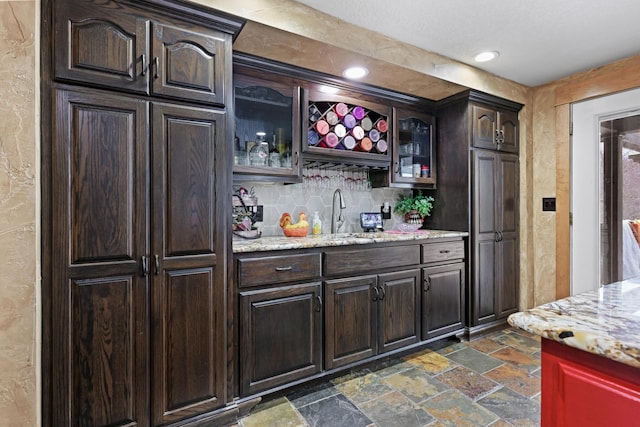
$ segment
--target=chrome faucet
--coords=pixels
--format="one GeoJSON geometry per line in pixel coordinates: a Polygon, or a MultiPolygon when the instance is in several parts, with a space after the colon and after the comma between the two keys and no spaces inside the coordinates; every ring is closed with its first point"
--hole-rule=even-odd
{"type": "Polygon", "coordinates": [[[337,233],[344,223],[345,219],[343,215],[343,210],[346,209],[346,204],[343,197],[342,193],[340,189],[336,189],[333,194],[332,205],[331,231],[331,233],[337,233]],[[336,218],[336,195],[338,196],[339,206],[339,211],[337,221],[336,218]]]}

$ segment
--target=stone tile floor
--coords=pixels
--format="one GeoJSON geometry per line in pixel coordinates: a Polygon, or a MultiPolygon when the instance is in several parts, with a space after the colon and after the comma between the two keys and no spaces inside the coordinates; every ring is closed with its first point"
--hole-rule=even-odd
{"type": "Polygon", "coordinates": [[[539,426],[540,419],[540,338],[512,327],[468,341],[446,340],[434,344],[428,349],[399,358],[368,366],[332,380],[313,384],[295,390],[286,395],[264,401],[253,409],[249,415],[240,420],[236,427],[355,427],[490,426],[494,427],[513,426],[539,426]]]}

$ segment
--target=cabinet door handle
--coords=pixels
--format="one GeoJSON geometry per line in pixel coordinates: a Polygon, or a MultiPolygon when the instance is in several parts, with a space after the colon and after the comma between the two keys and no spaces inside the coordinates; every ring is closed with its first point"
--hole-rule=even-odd
{"type": "Polygon", "coordinates": [[[293,163],[297,166],[299,162],[299,152],[296,151],[294,155],[295,162],[293,163]]]}
{"type": "Polygon", "coordinates": [[[385,286],[379,286],[380,294],[379,300],[383,301],[386,295],[386,291],[384,287],[385,286]]]}
{"type": "Polygon", "coordinates": [[[154,254],[154,261],[155,275],[159,275],[159,256],[158,254],[154,254]]]}
{"type": "Polygon", "coordinates": [[[427,278],[426,277],[423,281],[423,291],[425,292],[429,292],[430,290],[431,285],[429,279],[427,278]]]}
{"type": "Polygon", "coordinates": [[[147,72],[147,70],[146,55],[144,54],[141,55],[142,68],[141,72],[141,76],[145,76],[147,72]]]}
{"type": "Polygon", "coordinates": [[[156,57],[154,59],[154,67],[155,69],[154,78],[157,79],[159,78],[159,59],[160,58],[156,57]]]}
{"type": "Polygon", "coordinates": [[[495,231],[497,232],[494,232],[494,240],[495,242],[499,242],[499,232],[495,231]]]}
{"type": "Polygon", "coordinates": [[[321,312],[322,308],[322,299],[320,295],[316,295],[316,312],[321,312]]]}
{"type": "Polygon", "coordinates": [[[374,286],[373,289],[374,294],[373,299],[373,301],[377,301],[379,298],[379,291],[377,286],[374,286]]]}
{"type": "Polygon", "coordinates": [[[285,267],[277,267],[276,266],[275,271],[281,272],[286,271],[290,271],[294,268],[291,266],[287,266],[285,267]]]}
{"type": "Polygon", "coordinates": [[[503,241],[503,232],[501,231],[499,232],[500,236],[500,241],[503,241]]]}
{"type": "Polygon", "coordinates": [[[499,144],[500,142],[500,131],[496,129],[495,134],[495,138],[494,143],[499,144]]]}
{"type": "Polygon", "coordinates": [[[149,273],[148,260],[146,256],[141,256],[141,273],[142,277],[147,277],[149,273]]]}

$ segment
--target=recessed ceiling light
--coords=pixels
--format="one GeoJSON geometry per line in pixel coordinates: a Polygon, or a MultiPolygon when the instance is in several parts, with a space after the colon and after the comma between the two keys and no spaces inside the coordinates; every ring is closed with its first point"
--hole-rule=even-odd
{"type": "Polygon", "coordinates": [[[499,52],[495,51],[485,51],[487,52],[482,52],[476,55],[475,57],[475,61],[478,62],[485,62],[490,61],[498,57],[499,56],[499,52]]]}
{"type": "Polygon", "coordinates": [[[343,72],[343,76],[350,79],[359,79],[364,77],[369,74],[369,70],[366,68],[358,66],[354,66],[356,67],[351,67],[344,70],[343,72]]]}

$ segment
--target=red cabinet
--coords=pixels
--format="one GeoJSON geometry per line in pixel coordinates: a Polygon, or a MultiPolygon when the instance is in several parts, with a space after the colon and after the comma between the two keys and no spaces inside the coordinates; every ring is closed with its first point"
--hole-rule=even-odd
{"type": "Polygon", "coordinates": [[[618,426],[633,425],[637,422],[640,411],[640,369],[570,347],[554,341],[543,339],[542,348],[542,426],[566,427],[577,426],[583,427],[596,426],[618,426]]]}

